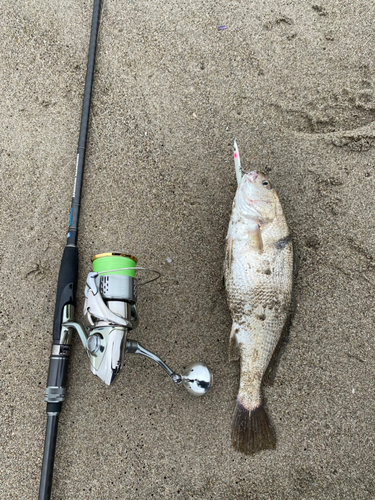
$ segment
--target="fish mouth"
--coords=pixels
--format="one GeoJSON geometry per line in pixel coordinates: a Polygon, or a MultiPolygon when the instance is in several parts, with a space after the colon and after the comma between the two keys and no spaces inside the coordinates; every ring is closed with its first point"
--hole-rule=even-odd
{"type": "Polygon", "coordinates": [[[259,175],[260,174],[256,171],[251,171],[253,172],[248,172],[245,174],[248,181],[252,183],[254,183],[258,177],[259,175]]]}

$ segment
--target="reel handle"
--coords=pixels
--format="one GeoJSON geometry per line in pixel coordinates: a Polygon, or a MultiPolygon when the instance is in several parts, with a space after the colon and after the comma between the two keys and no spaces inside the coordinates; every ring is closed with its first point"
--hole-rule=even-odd
{"type": "Polygon", "coordinates": [[[140,354],[154,361],[165,370],[173,382],[177,384],[182,384],[189,393],[195,396],[201,396],[207,393],[211,388],[213,384],[213,376],[211,370],[204,363],[196,362],[190,364],[179,374],[170,369],[158,356],[142,347],[137,341],[128,339],[126,343],[125,353],[140,354]]]}

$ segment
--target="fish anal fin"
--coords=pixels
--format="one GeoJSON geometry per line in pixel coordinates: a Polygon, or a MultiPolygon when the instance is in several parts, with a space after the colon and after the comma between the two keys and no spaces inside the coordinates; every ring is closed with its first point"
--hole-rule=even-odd
{"type": "Polygon", "coordinates": [[[240,357],[240,350],[239,345],[237,339],[237,334],[239,331],[240,326],[235,323],[233,323],[233,324],[230,335],[229,342],[229,362],[239,361],[240,357]]]}
{"type": "Polygon", "coordinates": [[[262,381],[265,386],[272,386],[274,382],[279,364],[280,363],[280,359],[283,353],[288,342],[288,334],[284,326],[283,332],[276,346],[264,375],[262,381]]]}
{"type": "Polygon", "coordinates": [[[238,398],[237,400],[232,422],[232,429],[231,434],[233,447],[237,450],[247,455],[250,455],[262,450],[272,449],[276,449],[276,435],[271,423],[268,415],[263,403],[254,408],[247,408],[238,398]]]}

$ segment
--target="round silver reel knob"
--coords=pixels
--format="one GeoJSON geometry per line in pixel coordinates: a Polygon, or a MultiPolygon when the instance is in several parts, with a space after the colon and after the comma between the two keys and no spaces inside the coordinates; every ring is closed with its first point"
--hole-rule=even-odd
{"type": "Polygon", "coordinates": [[[203,363],[199,362],[193,362],[186,367],[181,373],[181,381],[182,385],[186,388],[189,393],[195,396],[201,396],[207,393],[211,389],[213,382],[213,376],[211,371],[208,366],[203,363]]]}

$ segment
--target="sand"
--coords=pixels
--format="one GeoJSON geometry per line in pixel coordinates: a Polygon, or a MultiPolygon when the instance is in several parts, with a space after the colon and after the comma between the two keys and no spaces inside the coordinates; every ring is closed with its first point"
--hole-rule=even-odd
{"type": "MultiPolygon", "coordinates": [[[[105,0],[102,9],[79,233],[80,269],[78,319],[82,319],[83,290],[92,254],[118,249],[138,256],[139,264],[162,271],[161,279],[140,289],[138,304],[141,324],[131,335],[177,370],[196,359],[207,363],[214,372],[214,388],[205,398],[195,399],[169,381],[165,373],[148,359],[129,355],[118,381],[109,388],[91,373],[80,340],[74,339],[66,401],[60,419],[52,500],[195,499],[209,500],[374,499],[374,288],[375,284],[374,193],[375,102],[374,29],[375,3],[368,1],[189,1],[105,0]],[[228,340],[231,322],[221,278],[225,239],[236,183],[231,147],[236,137],[245,169],[265,171],[280,196],[299,256],[299,272],[296,282],[297,310],[273,386],[266,389],[267,405],[278,436],[278,449],[246,457],[232,449],[229,430],[239,382],[239,365],[228,363],[228,340]]],[[[1,370],[0,499],[37,499],[45,430],[45,389],[51,343],[51,332],[58,272],[68,224],[92,10],[92,1],[2,1],[0,8],[1,314],[0,347],[1,370]]]]}

